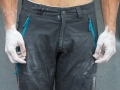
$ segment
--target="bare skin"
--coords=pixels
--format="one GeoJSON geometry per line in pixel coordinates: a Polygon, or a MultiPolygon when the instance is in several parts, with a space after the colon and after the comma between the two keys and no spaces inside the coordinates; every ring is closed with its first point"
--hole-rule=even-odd
{"type": "MultiPolygon", "coordinates": [[[[4,20],[6,33],[6,48],[5,50],[9,58],[13,63],[17,62],[22,63],[26,63],[23,58],[25,58],[26,54],[25,46],[24,45],[24,41],[21,35],[16,29],[16,25],[17,7],[17,0],[0,0],[0,5],[2,9],[3,13],[4,20]],[[15,49],[18,45],[21,46],[22,52],[21,52],[23,56],[21,57],[17,56],[15,49]]],[[[106,28],[105,29],[105,30],[100,36],[97,43],[97,47],[94,55],[93,56],[97,59],[96,62],[96,63],[100,63],[108,61],[113,54],[114,54],[116,50],[115,45],[115,40],[116,22],[116,18],[119,4],[119,0],[99,0],[101,1],[101,5],[103,16],[104,23],[106,28]],[[102,47],[105,47],[105,53],[101,58],[101,51],[100,53],[102,47]]],[[[32,1],[37,3],[44,4],[52,6],[64,7],[68,7],[73,6],[86,4],[92,2],[92,0],[59,0],[32,0],[32,1]]]]}
{"type": "Polygon", "coordinates": [[[120,0],[101,0],[101,6],[103,17],[104,24],[105,26],[105,30],[99,37],[97,43],[97,47],[95,51],[95,54],[93,55],[96,59],[95,63],[96,62],[97,63],[101,63],[106,62],[111,58],[114,53],[115,55],[116,49],[115,35],[116,29],[116,21],[118,8],[120,0]],[[105,54],[102,54],[101,51],[102,48],[106,49],[105,50],[105,54]]]}
{"type": "Polygon", "coordinates": [[[53,6],[63,7],[61,6],[65,7],[69,7],[72,6],[81,5],[92,2],[92,0],[68,0],[70,1],[66,0],[30,0],[37,3],[42,4],[53,6]]]}
{"type": "Polygon", "coordinates": [[[5,25],[5,29],[9,28],[11,26],[16,23],[17,9],[17,0],[0,0],[0,4],[3,14],[4,21],[5,25]]]}
{"type": "Polygon", "coordinates": [[[101,0],[101,7],[103,16],[104,24],[104,25],[109,27],[109,31],[111,31],[112,29],[112,31],[115,35],[116,27],[116,20],[118,8],[120,0],[101,0]]]}

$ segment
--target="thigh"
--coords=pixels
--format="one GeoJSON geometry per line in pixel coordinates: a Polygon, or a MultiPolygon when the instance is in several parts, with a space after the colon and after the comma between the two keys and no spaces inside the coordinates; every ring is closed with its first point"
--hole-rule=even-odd
{"type": "MultiPolygon", "coordinates": [[[[77,22],[75,21],[68,23],[67,29],[69,34],[68,37],[69,38],[67,42],[68,43],[69,43],[67,47],[67,51],[61,53],[61,55],[60,55],[57,63],[56,82],[56,90],[91,90],[95,89],[95,85],[96,73],[97,65],[95,64],[95,60],[92,55],[93,55],[94,51],[95,51],[94,40],[92,33],[93,32],[90,32],[88,27],[89,25],[89,21],[88,15],[82,18],[81,21],[76,20],[78,21],[77,22]]],[[[93,13],[89,15],[91,17],[94,30],[97,40],[97,25],[95,15],[95,13],[93,13]]]]}
{"type": "MultiPolygon", "coordinates": [[[[84,41],[84,44],[79,47],[77,47],[77,48],[66,53],[63,53],[60,57],[57,64],[56,81],[56,90],[93,90],[91,89],[95,87],[95,83],[96,67],[95,60],[92,55],[93,55],[94,51],[94,47],[89,45],[90,44],[89,41],[90,39],[86,40],[88,41],[84,41]]],[[[80,40],[82,40],[81,38],[80,40]]]]}
{"type": "Polygon", "coordinates": [[[23,10],[20,16],[20,20],[19,22],[18,31],[21,32],[26,28],[26,30],[24,34],[24,38],[26,50],[27,51],[26,60],[27,63],[25,64],[19,64],[19,84],[20,90],[52,90],[53,86],[54,79],[55,67],[56,63],[55,58],[56,47],[57,39],[57,35],[58,35],[57,31],[59,26],[51,19],[47,17],[45,18],[44,16],[40,16],[32,14],[31,14],[29,22],[27,20],[27,23],[29,23],[27,27],[23,27],[24,22],[26,22],[26,18],[28,17],[29,13],[24,11],[23,10]],[[52,24],[53,28],[50,28],[52,24]],[[53,25],[55,24],[55,28],[53,25]],[[54,38],[55,36],[56,38],[54,38]]]}

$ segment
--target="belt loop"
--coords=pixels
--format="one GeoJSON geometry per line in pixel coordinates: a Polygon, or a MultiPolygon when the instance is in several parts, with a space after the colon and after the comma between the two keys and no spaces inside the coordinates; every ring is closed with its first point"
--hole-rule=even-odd
{"type": "Polygon", "coordinates": [[[41,8],[41,15],[43,15],[43,12],[45,8],[46,7],[42,5],[41,8]]]}
{"type": "Polygon", "coordinates": [[[41,6],[39,6],[37,12],[37,14],[40,14],[41,12],[41,6]]]}
{"type": "Polygon", "coordinates": [[[41,8],[41,11],[44,11],[45,7],[43,5],[41,8]]]}
{"type": "Polygon", "coordinates": [[[83,14],[82,10],[80,6],[77,6],[75,7],[79,18],[83,16],[83,14]]]}
{"type": "Polygon", "coordinates": [[[42,16],[44,8],[44,7],[45,6],[41,5],[38,7],[38,11],[37,14],[41,14],[42,16]]]}

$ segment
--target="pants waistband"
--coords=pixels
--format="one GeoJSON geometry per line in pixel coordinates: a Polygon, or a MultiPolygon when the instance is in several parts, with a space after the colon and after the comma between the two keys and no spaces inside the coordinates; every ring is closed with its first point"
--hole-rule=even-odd
{"type": "Polygon", "coordinates": [[[95,2],[87,3],[89,4],[75,6],[69,7],[54,7],[41,4],[37,4],[26,0],[23,0],[22,5],[22,9],[23,9],[31,13],[33,13],[37,14],[41,12],[49,12],[53,13],[51,12],[56,13],[61,13],[59,12],[64,11],[68,13],[76,13],[77,12],[79,17],[80,16],[83,14],[88,14],[94,12],[95,12],[94,3],[95,2]]]}

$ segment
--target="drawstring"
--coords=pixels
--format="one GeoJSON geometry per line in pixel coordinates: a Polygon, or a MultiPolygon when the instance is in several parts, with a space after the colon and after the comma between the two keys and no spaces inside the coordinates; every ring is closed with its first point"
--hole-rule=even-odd
{"type": "Polygon", "coordinates": [[[94,41],[94,46],[96,49],[96,38],[93,26],[92,19],[89,19],[89,31],[91,31],[94,41]]]}
{"type": "MultiPolygon", "coordinates": [[[[30,15],[28,15],[26,20],[23,26],[23,29],[21,33],[23,37],[27,29],[28,24],[30,19],[30,15]]],[[[16,66],[14,74],[17,74],[18,70],[19,63],[15,63],[15,68],[16,66]]],[[[17,51],[20,51],[20,49],[21,48],[17,47],[17,51]]]]}

